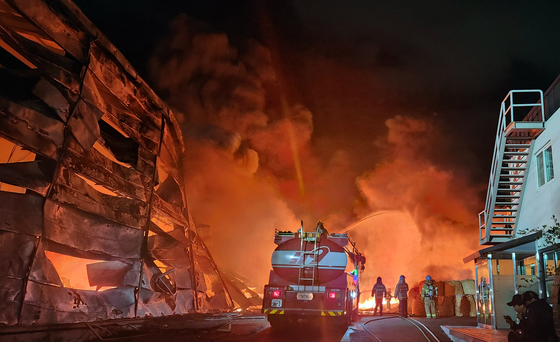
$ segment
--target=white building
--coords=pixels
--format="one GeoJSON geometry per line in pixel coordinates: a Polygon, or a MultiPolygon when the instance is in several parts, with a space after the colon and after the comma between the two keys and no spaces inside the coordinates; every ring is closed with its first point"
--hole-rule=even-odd
{"type": "Polygon", "coordinates": [[[560,239],[553,239],[553,227],[557,226],[559,231],[556,235],[560,236],[560,188],[560,113],[560,76],[545,93],[539,90],[517,90],[509,92],[501,106],[485,209],[479,214],[480,244],[489,246],[465,258],[465,262],[474,261],[477,287],[477,308],[479,325],[495,328],[510,328],[501,317],[507,314],[515,318],[514,310],[506,305],[514,294],[532,290],[551,301],[558,296],[551,290],[555,272],[560,260],[560,239]]]}

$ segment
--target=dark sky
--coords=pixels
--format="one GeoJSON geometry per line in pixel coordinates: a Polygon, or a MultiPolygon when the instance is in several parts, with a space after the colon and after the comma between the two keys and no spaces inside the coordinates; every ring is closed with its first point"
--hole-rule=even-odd
{"type": "Polygon", "coordinates": [[[315,135],[340,136],[336,143],[359,149],[362,155],[372,147],[360,142],[367,133],[380,134],[377,123],[399,112],[419,116],[437,116],[437,123],[451,139],[447,142],[456,153],[442,152],[442,159],[451,158],[453,163],[466,163],[477,166],[471,175],[478,182],[486,178],[500,102],[510,89],[536,88],[545,90],[560,72],[560,31],[556,26],[560,3],[553,1],[473,1],[465,2],[431,1],[380,2],[372,1],[258,1],[224,0],[192,1],[169,0],[164,3],[155,0],[91,1],[78,0],[77,4],[86,14],[113,42],[151,85],[148,61],[156,46],[168,32],[167,26],[176,15],[182,13],[208,24],[211,30],[226,33],[232,45],[242,49],[245,40],[256,39],[273,50],[281,67],[289,99],[301,102],[314,113],[315,135]],[[357,132],[351,137],[347,136],[348,131],[357,132]]]}
{"type": "Polygon", "coordinates": [[[338,230],[373,213],[392,213],[392,217],[369,223],[356,233],[366,247],[366,255],[387,266],[386,252],[373,242],[373,236],[425,256],[413,262],[406,258],[396,260],[384,276],[397,278],[404,268],[420,280],[424,271],[437,272],[438,279],[468,276],[470,271],[461,259],[477,248],[478,223],[476,215],[483,209],[501,101],[511,89],[547,89],[560,72],[560,31],[557,18],[560,8],[558,1],[409,1],[213,0],[197,1],[171,0],[76,0],[77,6],[96,24],[167,103],[182,113],[184,134],[189,145],[187,160],[197,167],[187,168],[189,206],[197,221],[209,224],[222,234],[211,249],[219,263],[260,282],[268,274],[271,238],[272,229],[296,230],[300,218],[312,223],[322,219],[330,229],[338,230]],[[262,265],[249,269],[237,266],[260,259],[262,265]],[[298,150],[299,164],[294,160],[294,146],[298,150]]]}

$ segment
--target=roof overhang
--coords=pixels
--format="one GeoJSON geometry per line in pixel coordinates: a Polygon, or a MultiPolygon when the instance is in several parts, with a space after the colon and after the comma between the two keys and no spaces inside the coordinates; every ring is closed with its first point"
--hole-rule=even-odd
{"type": "Polygon", "coordinates": [[[463,259],[464,263],[467,263],[474,260],[481,258],[487,258],[488,254],[509,254],[514,253],[522,255],[532,255],[536,254],[536,246],[534,242],[539,239],[542,235],[542,231],[540,231],[522,237],[498,244],[478,251],[468,256],[463,259]]]}

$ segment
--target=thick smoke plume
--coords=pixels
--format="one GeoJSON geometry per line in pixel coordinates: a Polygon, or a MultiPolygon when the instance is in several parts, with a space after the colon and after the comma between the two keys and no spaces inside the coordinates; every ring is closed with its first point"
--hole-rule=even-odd
{"type": "Polygon", "coordinates": [[[437,146],[443,142],[434,125],[426,121],[407,117],[397,116],[386,121],[388,132],[387,138],[378,142],[387,155],[386,161],[379,165],[376,169],[361,176],[357,183],[367,203],[363,209],[367,213],[380,213],[359,223],[351,231],[361,240],[367,241],[366,248],[370,261],[368,275],[373,278],[379,275],[392,280],[397,279],[401,273],[414,283],[420,281],[428,274],[437,280],[454,279],[463,279],[472,277],[472,265],[463,264],[462,259],[476,249],[478,231],[475,222],[476,209],[481,205],[476,199],[476,191],[469,186],[460,175],[449,170],[443,170],[425,158],[437,150],[437,146]]]}
{"type": "MultiPolygon", "coordinates": [[[[377,141],[377,150],[362,158],[379,162],[375,169],[364,174],[352,164],[351,151],[335,147],[319,153],[315,138],[312,113],[302,104],[284,105],[269,50],[256,42],[248,42],[239,49],[233,47],[225,34],[212,32],[207,26],[180,15],[170,25],[172,33],[159,47],[151,61],[152,77],[165,100],[176,109],[186,141],[185,174],[189,209],[197,222],[210,225],[212,235],[208,243],[217,264],[251,279],[260,289],[268,280],[275,229],[296,231],[299,227],[299,219],[304,219],[306,230],[311,230],[318,220],[323,220],[331,232],[341,231],[354,221],[365,219],[349,230],[368,259],[363,277],[366,289],[377,276],[383,276],[389,286],[401,273],[418,282],[428,273],[439,279],[465,278],[470,276],[470,265],[463,265],[461,260],[476,248],[477,228],[474,224],[480,204],[474,200],[475,194],[457,173],[439,168],[430,161],[438,152],[438,144],[444,142],[438,137],[436,125],[427,121],[397,115],[386,121],[388,133],[377,141]],[[296,172],[296,164],[301,165],[301,175],[296,172]],[[298,182],[298,177],[303,179],[304,190],[298,182]],[[387,212],[363,219],[379,211],[387,212]]],[[[326,142],[329,136],[320,136],[321,146],[337,146],[326,142]]]]}

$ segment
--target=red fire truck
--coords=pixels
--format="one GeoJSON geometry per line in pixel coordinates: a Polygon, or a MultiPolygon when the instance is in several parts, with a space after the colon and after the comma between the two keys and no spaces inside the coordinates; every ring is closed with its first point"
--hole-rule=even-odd
{"type": "Polygon", "coordinates": [[[278,246],[272,254],[272,269],[269,278],[269,283],[264,287],[263,312],[268,315],[268,319],[274,329],[288,323],[293,323],[303,319],[307,320],[324,318],[342,326],[347,326],[357,317],[359,298],[359,273],[364,270],[365,257],[359,253],[354,242],[347,233],[339,234],[328,234],[320,221],[313,232],[303,232],[303,221],[301,228],[296,232],[276,231],[274,241],[278,246]]]}

